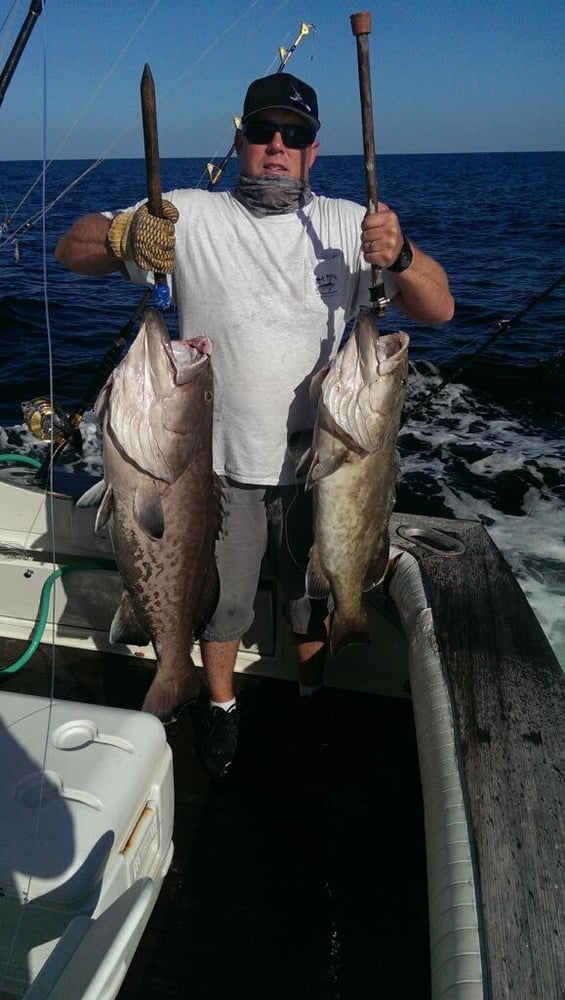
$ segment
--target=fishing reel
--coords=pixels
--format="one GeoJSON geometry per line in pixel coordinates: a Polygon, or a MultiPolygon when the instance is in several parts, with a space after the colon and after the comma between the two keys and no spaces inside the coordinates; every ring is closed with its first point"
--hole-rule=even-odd
{"type": "Polygon", "coordinates": [[[21,407],[25,423],[33,436],[39,441],[55,445],[59,453],[67,444],[71,443],[80,456],[82,452],[82,438],[78,427],[63,409],[53,401],[43,397],[37,397],[31,400],[23,402],[21,407]]]}

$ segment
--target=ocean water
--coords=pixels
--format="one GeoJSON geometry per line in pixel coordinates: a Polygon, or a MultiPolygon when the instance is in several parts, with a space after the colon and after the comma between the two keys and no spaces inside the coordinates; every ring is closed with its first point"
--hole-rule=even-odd
{"type": "MultiPolygon", "coordinates": [[[[563,273],[565,153],[385,155],[378,162],[379,197],[397,211],[407,234],[441,261],[448,273],[457,305],[455,318],[439,330],[409,322],[389,309],[382,330],[404,327],[411,335],[410,377],[399,444],[401,470],[397,498],[397,510],[481,520],[509,562],[564,667],[565,656],[565,283],[544,295],[563,273]]],[[[90,279],[68,273],[54,262],[53,251],[58,236],[83,212],[126,206],[145,194],[144,161],[115,159],[91,168],[87,161],[55,161],[43,175],[40,162],[3,162],[0,192],[0,362],[3,378],[0,399],[0,452],[31,452],[43,458],[45,448],[32,438],[22,420],[20,402],[50,392],[50,343],[54,398],[68,411],[76,406],[108,346],[140,301],[141,291],[118,278],[90,279]]],[[[316,192],[366,201],[362,156],[319,157],[311,177],[316,192]]],[[[162,188],[206,185],[204,159],[169,159],[162,162],[162,188]]],[[[68,450],[63,459],[74,469],[101,471],[100,440],[91,410],[82,424],[83,454],[79,459],[68,450]]],[[[232,160],[221,183],[232,185],[237,170],[232,160]]],[[[174,312],[166,318],[172,334],[177,329],[174,312]]]]}

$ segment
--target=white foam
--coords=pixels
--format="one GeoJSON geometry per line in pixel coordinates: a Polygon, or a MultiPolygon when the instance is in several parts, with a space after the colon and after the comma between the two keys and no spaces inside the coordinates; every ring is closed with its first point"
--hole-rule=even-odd
{"type": "Polygon", "coordinates": [[[402,435],[410,435],[410,452],[402,456],[401,477],[408,482],[415,474],[431,477],[446,507],[456,518],[481,520],[508,562],[543,628],[561,664],[565,668],[565,441],[552,437],[530,417],[522,421],[495,404],[486,408],[468,387],[456,384],[447,385],[436,398],[425,398],[438,385],[438,375],[417,376],[412,406],[423,400],[425,404],[410,419],[410,414],[398,441],[402,452],[402,435]],[[524,473],[524,491],[519,508],[521,513],[508,513],[493,506],[491,499],[497,476],[504,474],[515,475],[519,487],[520,473],[524,473]],[[557,476],[560,486],[549,488],[543,476],[550,471],[557,476]],[[527,485],[532,481],[540,486],[527,485]]]}

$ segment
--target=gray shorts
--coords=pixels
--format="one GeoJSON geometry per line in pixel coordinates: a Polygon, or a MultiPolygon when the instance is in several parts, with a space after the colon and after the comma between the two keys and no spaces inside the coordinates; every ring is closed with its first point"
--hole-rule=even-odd
{"type": "Polygon", "coordinates": [[[299,485],[285,486],[257,486],[240,484],[224,478],[222,482],[224,493],[224,519],[221,533],[216,544],[216,558],[220,580],[220,595],[217,608],[200,637],[206,641],[225,642],[242,637],[254,622],[254,604],[263,558],[282,587],[284,612],[292,631],[300,635],[318,636],[327,613],[326,600],[310,600],[305,593],[305,575],[312,538],[312,494],[299,485]]]}

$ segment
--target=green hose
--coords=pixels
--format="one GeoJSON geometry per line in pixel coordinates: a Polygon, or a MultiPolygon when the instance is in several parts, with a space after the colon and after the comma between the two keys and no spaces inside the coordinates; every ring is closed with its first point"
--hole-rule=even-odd
{"type": "MultiPolygon", "coordinates": [[[[88,561],[62,567],[52,572],[43,585],[40,603],[40,612],[34,635],[26,651],[12,664],[5,667],[0,667],[0,676],[14,673],[27,663],[39,645],[46,626],[49,609],[50,591],[58,578],[69,572],[78,571],[107,570],[113,567],[111,563],[105,563],[98,561],[88,561]]],[[[0,454],[0,462],[13,462],[27,464],[41,469],[42,463],[30,455],[12,454],[0,454]]]]}
{"type": "Polygon", "coordinates": [[[5,667],[0,667],[0,676],[14,673],[24,666],[35,652],[40,642],[44,632],[49,610],[49,602],[51,589],[58,578],[69,572],[78,571],[107,570],[114,567],[111,563],[103,563],[99,561],[87,561],[72,565],[64,566],[52,572],[43,585],[40,603],[40,612],[34,635],[26,651],[12,664],[5,667]]]}
{"type": "Polygon", "coordinates": [[[11,462],[28,464],[37,469],[41,468],[42,462],[31,456],[23,454],[0,454],[0,462],[11,462]]]}

